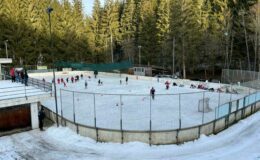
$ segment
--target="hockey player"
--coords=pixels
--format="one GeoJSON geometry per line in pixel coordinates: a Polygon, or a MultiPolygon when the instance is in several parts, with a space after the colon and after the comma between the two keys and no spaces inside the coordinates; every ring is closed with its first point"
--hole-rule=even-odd
{"type": "Polygon", "coordinates": [[[150,94],[153,100],[154,100],[155,91],[156,90],[152,87],[150,91],[150,94]]]}
{"type": "Polygon", "coordinates": [[[63,81],[64,87],[67,87],[66,83],[67,82],[63,81]]]}
{"type": "Polygon", "coordinates": [[[125,82],[126,80],[126,84],[128,84],[128,77],[126,77],[125,82]]]}
{"type": "Polygon", "coordinates": [[[165,83],[167,91],[169,89],[169,85],[170,85],[169,81],[166,81],[165,83]]]}
{"type": "Polygon", "coordinates": [[[88,84],[86,79],[85,81],[85,89],[87,89],[88,84]]]}

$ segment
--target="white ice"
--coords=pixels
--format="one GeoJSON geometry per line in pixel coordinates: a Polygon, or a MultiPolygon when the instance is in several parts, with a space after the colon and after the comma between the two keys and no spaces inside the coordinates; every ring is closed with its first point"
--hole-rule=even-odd
{"type": "MultiPolygon", "coordinates": [[[[84,73],[84,78],[76,83],[71,83],[70,79],[73,74],[73,72],[69,75],[58,75],[55,79],[62,78],[64,79],[69,78],[69,82],[65,88],[63,84],[57,84],[58,108],[59,114],[73,121],[74,117],[73,112],[75,112],[75,121],[78,123],[90,126],[94,126],[94,119],[96,116],[97,122],[97,127],[101,128],[116,129],[120,129],[120,120],[122,117],[122,130],[149,130],[149,121],[152,120],[152,130],[160,130],[175,129],[181,127],[189,127],[214,120],[216,116],[215,108],[230,101],[238,99],[246,95],[244,94],[232,94],[213,92],[197,89],[191,89],[190,85],[184,84],[184,87],[172,86],[172,82],[176,82],[179,86],[184,83],[180,80],[169,79],[171,83],[170,89],[166,91],[164,83],[167,79],[160,79],[158,83],[156,78],[149,80],[144,80],[129,77],[128,85],[125,81],[126,75],[118,76],[120,75],[110,76],[99,74],[96,80],[92,73],[84,73]],[[209,97],[209,106],[213,111],[206,113],[198,112],[198,104],[200,99],[209,97]],[[152,100],[149,94],[151,87],[155,87],[155,100],[152,100]],[[98,82],[99,78],[104,84],[99,87],[98,82]],[[85,80],[89,84],[85,90],[85,80]],[[70,90],[68,91],[60,91],[60,89],[70,90]],[[72,91],[76,91],[74,94],[74,100],[72,91]],[[91,79],[87,78],[91,75],[91,79]],[[122,84],[120,84],[120,80],[122,80],[122,84]],[[61,92],[63,96],[59,96],[61,92]]],[[[54,98],[50,100],[41,103],[55,112],[55,103],[54,98]]],[[[212,87],[216,89],[224,85],[221,84],[208,83],[208,87],[212,87]]],[[[36,77],[40,79],[44,78],[48,81],[51,81],[52,77],[43,75],[36,77]]],[[[194,82],[195,84],[202,82],[194,82]]]]}

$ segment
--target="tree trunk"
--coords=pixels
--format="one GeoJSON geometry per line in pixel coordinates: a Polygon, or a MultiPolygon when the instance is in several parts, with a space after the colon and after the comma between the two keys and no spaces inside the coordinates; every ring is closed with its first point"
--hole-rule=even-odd
{"type": "Polygon", "coordinates": [[[243,23],[245,37],[246,47],[247,56],[248,66],[248,70],[251,70],[250,57],[248,43],[247,33],[245,25],[245,19],[244,14],[242,15],[243,23]]]}
{"type": "Polygon", "coordinates": [[[174,75],[175,71],[175,37],[173,37],[173,44],[172,57],[173,58],[172,61],[173,61],[172,64],[172,75],[174,75]]]}
{"type": "Polygon", "coordinates": [[[182,64],[183,74],[183,78],[186,79],[186,70],[185,57],[185,51],[184,42],[184,38],[182,38],[182,64]]]}
{"type": "Polygon", "coordinates": [[[228,69],[229,69],[232,62],[233,48],[234,36],[232,32],[231,35],[231,44],[230,48],[231,46],[230,51],[230,56],[228,57],[230,57],[228,65],[228,69]]]}

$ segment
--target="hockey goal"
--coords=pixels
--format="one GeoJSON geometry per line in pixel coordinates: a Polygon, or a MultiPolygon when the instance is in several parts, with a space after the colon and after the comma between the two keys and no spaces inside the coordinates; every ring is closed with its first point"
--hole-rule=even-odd
{"type": "Polygon", "coordinates": [[[198,111],[201,112],[207,113],[208,112],[212,111],[212,110],[209,106],[209,100],[211,99],[207,98],[202,98],[204,99],[200,99],[198,105],[198,111]]]}

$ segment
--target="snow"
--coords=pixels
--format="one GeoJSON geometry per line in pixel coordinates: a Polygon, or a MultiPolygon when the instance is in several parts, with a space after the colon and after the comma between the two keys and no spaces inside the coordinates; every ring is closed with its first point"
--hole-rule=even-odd
{"type": "Polygon", "coordinates": [[[47,92],[43,91],[40,89],[36,88],[32,86],[26,86],[23,84],[14,82],[13,84],[10,80],[6,80],[4,81],[0,81],[0,100],[11,99],[19,98],[38,95],[47,94],[47,92]]]}
{"type": "MultiPolygon", "coordinates": [[[[165,90],[165,83],[167,79],[161,79],[158,83],[156,78],[149,80],[134,79],[129,78],[128,84],[125,83],[125,75],[121,77],[117,76],[98,75],[97,79],[94,78],[93,74],[85,73],[83,79],[76,83],[69,82],[65,88],[63,84],[57,85],[58,107],[60,116],[62,107],[63,116],[72,121],[74,120],[73,110],[75,110],[75,121],[83,125],[94,126],[94,118],[96,113],[97,123],[97,127],[101,128],[116,129],[120,129],[120,119],[122,116],[122,127],[126,130],[149,130],[149,125],[150,117],[152,120],[152,130],[163,130],[179,128],[179,120],[181,117],[181,127],[190,127],[214,120],[216,115],[215,110],[218,106],[245,96],[245,94],[233,94],[213,92],[206,92],[200,89],[191,89],[189,85],[184,85],[184,87],[174,86],[170,86],[169,90],[165,90]],[[206,113],[198,112],[198,104],[200,99],[209,97],[209,106],[213,111],[206,113]],[[155,100],[151,100],[149,93],[152,87],[156,89],[155,96],[155,100]],[[99,78],[104,84],[99,87],[98,82],[99,78]],[[60,89],[64,89],[69,91],[62,91],[62,96],[60,96],[60,89]],[[85,81],[87,81],[88,85],[87,89],[85,89],[85,81]],[[74,100],[72,91],[76,91],[74,94],[74,100]],[[91,79],[88,79],[88,75],[92,77],[91,79]],[[120,80],[122,80],[122,84],[120,86],[120,80]],[[73,109],[73,102],[75,106],[73,109]]],[[[55,103],[54,98],[41,103],[55,112],[55,103]]],[[[212,87],[216,89],[224,85],[221,84],[209,83],[205,83],[208,87],[212,87]]],[[[63,78],[64,80],[68,77],[74,76],[73,73],[69,75],[60,75],[55,78],[63,78]]],[[[183,81],[168,79],[171,83],[175,82],[179,85],[183,84],[183,81]]],[[[40,79],[45,78],[48,82],[53,78],[44,76],[36,77],[40,79]]],[[[218,113],[221,115],[225,114],[226,110],[225,111],[226,105],[220,111],[225,113],[218,113]]]]}
{"type": "Polygon", "coordinates": [[[146,160],[150,159],[157,160],[220,160],[260,160],[260,111],[232,126],[226,130],[216,135],[208,136],[201,135],[200,139],[180,145],[176,145],[150,146],[147,144],[136,142],[123,144],[113,143],[97,143],[93,140],[89,138],[79,136],[68,128],[60,127],[58,128],[54,126],[49,128],[43,132],[37,130],[16,134],[10,136],[0,137],[0,160],[20,160],[31,159],[44,160],[48,159],[55,160],[119,160],[137,160],[135,159],[146,160]]]}

